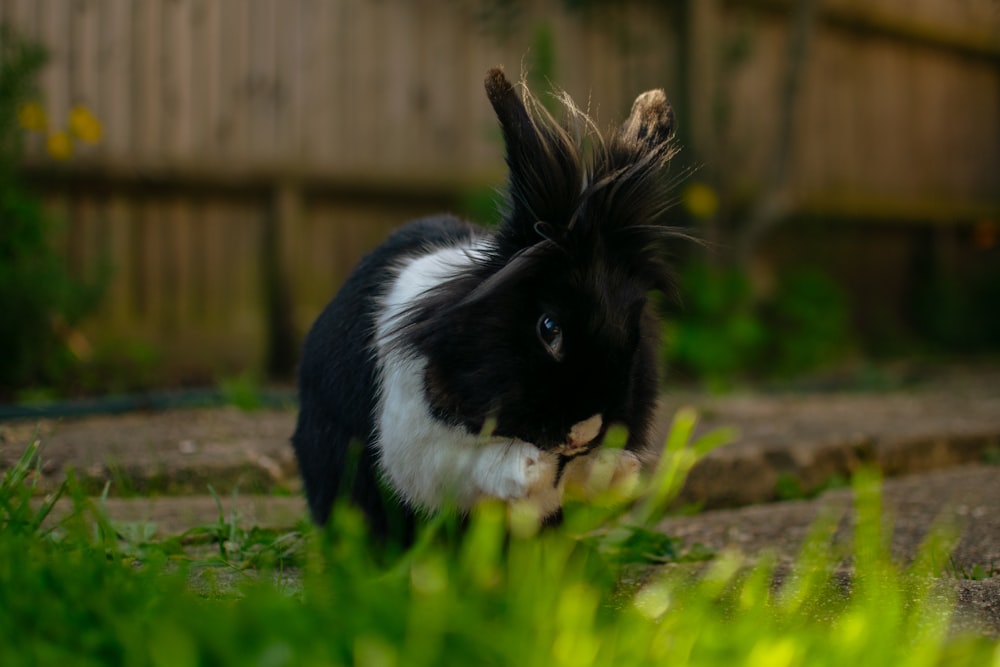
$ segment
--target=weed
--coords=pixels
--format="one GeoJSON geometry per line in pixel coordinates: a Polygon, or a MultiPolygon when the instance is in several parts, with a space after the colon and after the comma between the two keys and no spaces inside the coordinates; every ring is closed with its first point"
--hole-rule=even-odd
{"type": "Polygon", "coordinates": [[[983,462],[990,465],[1000,465],[1000,446],[992,446],[985,449],[982,456],[983,462]]]}
{"type": "Polygon", "coordinates": [[[974,581],[982,581],[996,576],[1000,576],[1000,561],[993,560],[988,564],[981,564],[979,563],[968,565],[958,562],[953,556],[950,556],[944,569],[944,574],[953,578],[958,579],[974,581]]]}
{"type": "Polygon", "coordinates": [[[265,406],[259,379],[255,373],[246,372],[237,376],[224,379],[220,382],[220,388],[225,402],[235,406],[243,411],[249,412],[258,410],[265,406]]]}

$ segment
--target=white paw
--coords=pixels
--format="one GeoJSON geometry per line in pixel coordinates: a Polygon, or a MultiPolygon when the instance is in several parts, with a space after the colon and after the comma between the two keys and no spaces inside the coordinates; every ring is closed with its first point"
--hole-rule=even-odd
{"type": "Polygon", "coordinates": [[[475,473],[482,495],[508,501],[525,498],[538,490],[555,485],[556,458],[527,443],[510,441],[503,443],[492,443],[480,454],[475,473]]]}

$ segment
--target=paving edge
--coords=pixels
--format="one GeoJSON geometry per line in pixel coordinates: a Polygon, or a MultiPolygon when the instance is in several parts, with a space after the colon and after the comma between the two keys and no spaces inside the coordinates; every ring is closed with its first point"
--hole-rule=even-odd
{"type": "Polygon", "coordinates": [[[697,463],[689,474],[679,499],[680,503],[695,504],[707,509],[735,507],[765,502],[811,497],[829,488],[843,485],[862,467],[873,466],[889,477],[909,475],[970,463],[981,463],[1000,452],[1000,432],[986,431],[980,433],[940,434],[918,437],[875,438],[862,436],[826,444],[800,447],[743,446],[716,450],[697,463]]]}

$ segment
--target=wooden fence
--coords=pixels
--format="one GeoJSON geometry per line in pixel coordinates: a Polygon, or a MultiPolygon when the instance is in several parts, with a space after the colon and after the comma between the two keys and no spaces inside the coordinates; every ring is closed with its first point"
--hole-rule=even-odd
{"type": "MultiPolygon", "coordinates": [[[[726,171],[735,187],[752,197],[770,158],[787,47],[789,2],[774,0],[588,3],[440,0],[0,0],[0,19],[47,46],[52,56],[39,84],[52,126],[64,126],[73,105],[85,105],[104,123],[104,138],[61,164],[46,155],[41,137],[30,138],[26,174],[68,224],[63,239],[68,261],[83,274],[109,263],[113,271],[106,304],[84,332],[95,348],[114,347],[124,340],[144,340],[163,350],[165,379],[199,381],[247,367],[287,370],[294,361],[296,342],[355,261],[401,221],[424,212],[459,206],[464,195],[503,183],[502,144],[480,82],[487,68],[501,63],[515,76],[529,65],[588,106],[603,127],[624,116],[636,92],[661,85],[677,103],[689,158],[726,171]]],[[[996,216],[1000,199],[1000,19],[995,3],[982,0],[880,0],[872,2],[823,2],[799,107],[792,161],[796,210],[829,215],[946,222],[996,216]]]]}

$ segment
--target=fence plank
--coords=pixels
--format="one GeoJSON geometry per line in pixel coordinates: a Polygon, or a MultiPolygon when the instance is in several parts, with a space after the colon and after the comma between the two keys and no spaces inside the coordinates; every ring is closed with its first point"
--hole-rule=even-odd
{"type": "Polygon", "coordinates": [[[162,28],[164,43],[170,45],[170,49],[165,49],[161,61],[161,77],[163,112],[161,132],[162,156],[167,159],[187,156],[196,152],[195,141],[195,120],[192,116],[194,84],[193,70],[194,66],[193,49],[195,45],[192,39],[193,17],[193,0],[174,0],[163,5],[162,28]]]}
{"type": "Polygon", "coordinates": [[[97,114],[105,129],[98,151],[104,156],[121,159],[128,156],[132,147],[131,90],[133,58],[132,3],[122,0],[101,0],[100,8],[101,44],[98,66],[99,73],[96,106],[97,114]]]}
{"type": "MultiPolygon", "coordinates": [[[[144,337],[180,355],[196,340],[206,363],[261,364],[266,347],[260,261],[265,200],[277,180],[293,180],[304,187],[302,222],[282,231],[295,305],[294,324],[302,332],[358,258],[396,225],[419,212],[453,203],[461,190],[502,178],[503,145],[481,82],[486,68],[503,64],[514,79],[535,56],[537,28],[547,24],[555,41],[555,83],[593,111],[601,129],[620,121],[637,92],[660,85],[675,99],[693,92],[678,90],[689,52],[681,59],[677,11],[660,3],[630,3],[570,8],[557,0],[511,7],[422,0],[0,0],[0,18],[41,39],[53,55],[39,82],[54,126],[64,128],[71,104],[84,102],[105,122],[105,138],[97,148],[80,147],[85,159],[54,167],[37,136],[29,146],[36,176],[69,221],[66,235],[56,241],[83,270],[106,248],[116,265],[106,308],[111,331],[144,337]]],[[[823,211],[892,211],[892,217],[912,216],[915,202],[935,202],[935,221],[997,210],[995,174],[1000,173],[1000,90],[996,48],[984,46],[984,35],[1000,35],[1000,18],[978,0],[932,1],[825,1],[802,101],[794,179],[804,206],[823,211]]],[[[699,144],[731,174],[733,188],[752,192],[771,154],[790,3],[777,0],[708,0],[690,5],[711,29],[689,75],[700,85],[681,124],[695,129],[699,144]],[[718,57],[745,39],[749,55],[724,72],[718,57]],[[716,123],[720,109],[730,120],[716,123]]]]}
{"type": "Polygon", "coordinates": [[[163,121],[163,95],[161,85],[163,51],[162,32],[162,2],[141,2],[134,5],[133,30],[137,37],[134,42],[132,90],[133,97],[132,134],[135,157],[146,162],[155,161],[161,157],[161,132],[163,121]]]}

